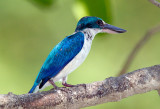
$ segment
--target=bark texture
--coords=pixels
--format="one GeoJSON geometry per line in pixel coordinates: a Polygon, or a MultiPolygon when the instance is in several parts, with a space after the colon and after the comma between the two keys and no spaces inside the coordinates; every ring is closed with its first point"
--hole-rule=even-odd
{"type": "Polygon", "coordinates": [[[9,93],[5,95],[0,95],[0,108],[16,108],[20,109],[25,108],[42,108],[63,109],[77,109],[81,108],[109,102],[115,102],[127,97],[137,94],[144,93],[152,90],[156,90],[160,89],[160,65],[155,65],[155,66],[144,68],[125,74],[122,75],[118,77],[111,77],[104,80],[88,84],[81,84],[71,88],[66,88],[62,87],[57,90],[53,90],[37,93],[29,94],[17,95],[10,93],[9,93]]]}

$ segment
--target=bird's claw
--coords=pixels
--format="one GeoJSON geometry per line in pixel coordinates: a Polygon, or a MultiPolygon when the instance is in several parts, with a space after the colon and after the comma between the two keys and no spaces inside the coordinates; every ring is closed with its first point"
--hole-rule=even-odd
{"type": "Polygon", "coordinates": [[[74,87],[76,85],[67,84],[66,82],[61,84],[64,86],[67,87],[74,87]]]}

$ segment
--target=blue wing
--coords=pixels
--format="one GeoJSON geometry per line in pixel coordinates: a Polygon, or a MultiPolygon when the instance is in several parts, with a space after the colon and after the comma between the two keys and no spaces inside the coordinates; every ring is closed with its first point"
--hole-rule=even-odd
{"type": "Polygon", "coordinates": [[[48,56],[41,69],[35,81],[34,85],[31,90],[33,90],[29,92],[33,92],[36,86],[40,83],[40,88],[51,78],[56,76],[70,61],[79,53],[83,46],[84,42],[84,34],[82,32],[78,32],[72,35],[68,36],[58,44],[53,49],[48,56]]]}

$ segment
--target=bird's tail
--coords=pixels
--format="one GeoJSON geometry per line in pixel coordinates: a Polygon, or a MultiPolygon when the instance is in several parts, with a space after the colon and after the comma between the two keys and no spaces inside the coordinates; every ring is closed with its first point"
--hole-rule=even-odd
{"type": "Polygon", "coordinates": [[[28,92],[31,93],[36,93],[39,89],[38,85],[39,84],[35,83],[34,84],[30,91],[28,92]]]}

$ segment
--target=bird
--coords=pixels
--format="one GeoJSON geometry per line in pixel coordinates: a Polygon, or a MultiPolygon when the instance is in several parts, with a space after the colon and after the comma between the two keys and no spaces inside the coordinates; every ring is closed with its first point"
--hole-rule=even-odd
{"type": "Polygon", "coordinates": [[[122,33],[126,32],[126,30],[109,24],[102,20],[101,18],[92,16],[86,16],[84,17],[83,17],[78,21],[77,26],[74,33],[73,34],[66,37],[54,47],[46,59],[39,72],[37,77],[36,78],[32,88],[30,89],[29,93],[35,93],[41,90],[50,85],[53,85],[54,88],[58,88],[54,82],[61,81],[63,86],[68,87],[72,87],[75,85],[68,84],[67,81],[67,76],[81,65],[89,54],[91,48],[92,42],[96,34],[101,33],[122,33]]]}

